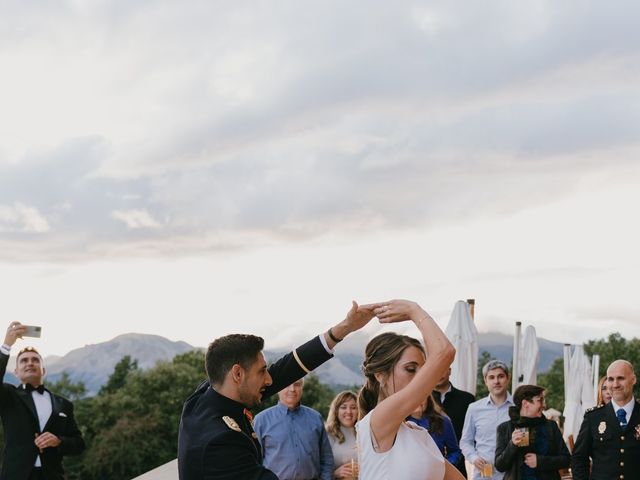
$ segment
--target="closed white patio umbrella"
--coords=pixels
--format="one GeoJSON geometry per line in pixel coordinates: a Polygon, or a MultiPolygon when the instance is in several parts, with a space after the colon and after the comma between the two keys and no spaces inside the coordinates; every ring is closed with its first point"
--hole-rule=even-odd
{"type": "Polygon", "coordinates": [[[537,381],[537,368],[539,357],[539,346],[537,340],[536,331],[534,327],[530,325],[525,330],[525,331],[522,343],[521,356],[520,371],[522,375],[522,384],[526,384],[535,385],[537,381]]]}
{"type": "Polygon", "coordinates": [[[583,392],[585,385],[585,378],[589,377],[589,384],[591,380],[590,376],[591,372],[589,361],[583,350],[583,346],[575,346],[569,361],[568,375],[565,379],[565,407],[563,413],[565,419],[563,435],[566,441],[571,435],[575,441],[582,422],[585,408],[592,406],[590,402],[588,405],[583,405],[583,392]]]}
{"type": "Polygon", "coordinates": [[[467,302],[460,300],[455,305],[445,332],[446,336],[456,349],[456,355],[451,367],[451,372],[450,381],[457,388],[471,393],[475,396],[476,390],[477,377],[478,349],[477,330],[471,315],[470,305],[467,302]]]}

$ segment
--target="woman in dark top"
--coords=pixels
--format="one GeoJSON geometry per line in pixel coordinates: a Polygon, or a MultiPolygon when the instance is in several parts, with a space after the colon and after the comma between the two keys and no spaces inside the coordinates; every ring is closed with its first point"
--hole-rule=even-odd
{"type": "Polygon", "coordinates": [[[443,455],[451,464],[456,465],[460,459],[462,454],[457,440],[452,422],[435,400],[431,393],[422,405],[407,420],[412,421],[417,424],[428,430],[429,433],[443,455]]]}
{"type": "Polygon", "coordinates": [[[499,425],[497,429],[497,441],[495,459],[495,466],[498,471],[505,472],[504,480],[560,480],[559,469],[567,468],[570,463],[570,455],[558,427],[555,422],[546,419],[542,413],[544,406],[544,388],[533,385],[522,385],[516,389],[513,396],[514,406],[510,407],[509,412],[510,420],[499,425]]]}

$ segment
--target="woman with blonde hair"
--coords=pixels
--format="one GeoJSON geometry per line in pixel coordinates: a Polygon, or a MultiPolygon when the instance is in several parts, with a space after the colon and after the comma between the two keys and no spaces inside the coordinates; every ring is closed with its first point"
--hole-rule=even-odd
{"type": "Polygon", "coordinates": [[[608,404],[611,400],[612,396],[609,390],[606,381],[607,376],[603,376],[599,381],[598,385],[597,398],[597,405],[604,405],[608,404]]]}
{"type": "Polygon", "coordinates": [[[357,467],[358,455],[357,450],[355,424],[358,418],[357,395],[351,391],[342,391],[336,395],[331,403],[327,419],[325,426],[333,453],[335,470],[332,478],[338,479],[349,478],[357,478],[357,467]]]}
{"type": "Polygon", "coordinates": [[[357,425],[360,463],[360,480],[402,479],[407,480],[456,480],[464,478],[455,467],[445,460],[427,430],[405,419],[414,412],[432,391],[442,375],[454,359],[455,349],[429,314],[416,303],[405,300],[394,300],[365,306],[373,310],[381,323],[392,323],[412,320],[421,333],[427,350],[415,338],[390,332],[378,335],[369,342],[366,348],[363,366],[366,382],[360,391],[358,398],[360,419],[357,425]]]}

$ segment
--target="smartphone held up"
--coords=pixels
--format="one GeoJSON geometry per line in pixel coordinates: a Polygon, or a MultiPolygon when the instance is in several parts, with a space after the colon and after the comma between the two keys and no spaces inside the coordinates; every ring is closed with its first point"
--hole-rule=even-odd
{"type": "Polygon", "coordinates": [[[26,332],[22,335],[26,337],[30,337],[41,338],[42,328],[41,326],[28,325],[22,325],[26,328],[26,332]]]}

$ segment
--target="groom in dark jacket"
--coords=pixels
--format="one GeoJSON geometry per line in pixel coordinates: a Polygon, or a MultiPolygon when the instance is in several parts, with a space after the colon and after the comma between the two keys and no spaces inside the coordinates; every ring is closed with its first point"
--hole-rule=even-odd
{"type": "MultiPolygon", "coordinates": [[[[65,479],[62,463],[63,456],[80,454],[85,448],[84,441],[75,421],[72,403],[66,399],[50,392],[45,388],[42,382],[45,371],[40,354],[32,347],[25,347],[17,354],[15,374],[21,383],[18,387],[4,383],[0,389],[0,414],[4,430],[6,443],[0,480],[61,480],[65,479]]],[[[11,349],[17,339],[26,333],[26,327],[18,322],[13,322],[9,325],[3,344],[0,348],[0,375],[4,378],[11,349]]]]}
{"type": "Polygon", "coordinates": [[[263,465],[263,452],[252,424],[252,414],[249,409],[258,405],[263,399],[283,389],[331,358],[334,346],[346,336],[366,325],[373,316],[372,310],[360,309],[354,301],[352,308],[343,321],[289,353],[268,367],[263,354],[264,340],[260,337],[243,334],[233,334],[218,338],[210,344],[206,354],[206,368],[208,377],[185,402],[180,423],[178,445],[179,480],[278,480],[277,476],[263,465]]]}

